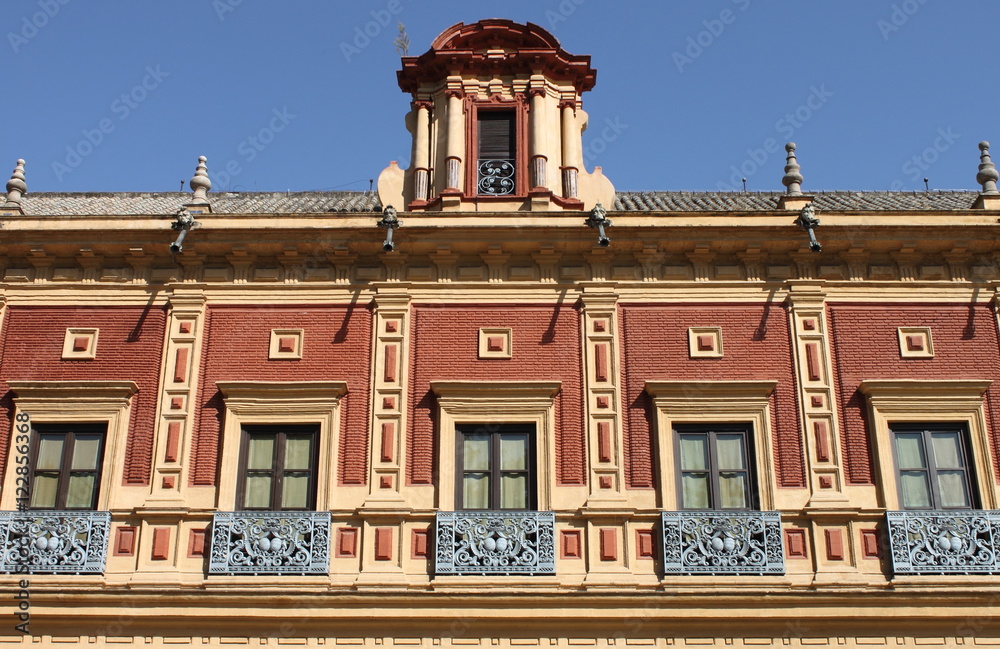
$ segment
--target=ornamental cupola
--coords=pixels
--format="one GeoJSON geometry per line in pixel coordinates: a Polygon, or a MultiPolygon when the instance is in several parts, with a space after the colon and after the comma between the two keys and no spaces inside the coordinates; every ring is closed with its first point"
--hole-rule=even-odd
{"type": "Polygon", "coordinates": [[[379,176],[378,189],[380,202],[408,211],[551,211],[592,209],[596,204],[613,205],[615,189],[598,167],[591,173],[584,168],[582,138],[589,117],[582,109],[581,94],[595,86],[596,72],[590,65],[590,57],[568,54],[548,31],[530,23],[524,25],[494,18],[468,25],[460,23],[445,30],[422,56],[402,57],[402,69],[397,73],[400,88],[414,99],[405,123],[413,138],[410,168],[403,170],[394,161],[379,176]]]}

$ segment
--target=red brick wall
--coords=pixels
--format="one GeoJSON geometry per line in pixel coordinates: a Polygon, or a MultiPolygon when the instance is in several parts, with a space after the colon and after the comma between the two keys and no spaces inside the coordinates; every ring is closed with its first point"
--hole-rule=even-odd
{"type": "Polygon", "coordinates": [[[341,430],[336,433],[339,445],[340,461],[338,480],[340,484],[364,484],[367,478],[368,418],[370,385],[371,311],[365,306],[337,306],[324,307],[253,307],[243,306],[209,307],[206,316],[207,344],[203,346],[201,381],[198,394],[199,410],[193,443],[195,449],[191,483],[195,485],[215,485],[221,441],[220,432],[225,409],[221,394],[216,387],[216,381],[250,380],[257,381],[347,381],[348,391],[341,401],[341,430]],[[301,360],[269,360],[270,330],[280,328],[303,329],[303,353],[301,360]]]}
{"type": "Polygon", "coordinates": [[[873,484],[873,472],[866,400],[857,389],[861,381],[867,379],[987,379],[995,382],[986,393],[987,422],[992,440],[995,478],[1000,479],[996,450],[1000,440],[996,424],[1000,419],[1000,352],[994,318],[988,306],[912,304],[908,305],[830,304],[828,308],[834,364],[838,380],[836,386],[841,425],[841,439],[847,482],[855,484],[873,484]],[[902,358],[900,354],[897,327],[930,327],[935,357],[927,359],[902,358]]]}
{"type": "Polygon", "coordinates": [[[13,410],[13,402],[6,380],[82,381],[107,380],[134,381],[139,389],[133,398],[124,471],[124,485],[148,485],[151,468],[153,433],[166,314],[162,307],[47,307],[9,306],[3,328],[3,355],[0,364],[0,406],[5,414],[0,420],[0,465],[5,465],[13,410]],[[96,358],[92,360],[61,360],[65,330],[71,327],[99,327],[96,358]]]}
{"type": "Polygon", "coordinates": [[[410,433],[407,442],[408,456],[407,479],[410,484],[432,484],[436,469],[436,400],[428,385],[434,380],[508,381],[513,380],[557,380],[563,383],[555,401],[556,484],[576,485],[585,484],[586,473],[581,374],[582,370],[579,314],[574,308],[555,305],[546,307],[496,306],[454,306],[420,305],[413,309],[411,354],[410,433]],[[478,359],[478,332],[481,327],[511,327],[513,359],[478,359]]]}
{"type": "Polygon", "coordinates": [[[805,483],[802,445],[787,311],[780,305],[727,304],[723,305],[622,305],[620,311],[623,351],[622,373],[626,478],[629,488],[653,488],[655,484],[655,413],[652,400],[644,390],[646,380],[777,380],[778,384],[771,397],[771,409],[775,471],[779,487],[803,487],[805,483]],[[724,357],[691,359],[689,355],[688,327],[715,327],[722,328],[724,357]]]}

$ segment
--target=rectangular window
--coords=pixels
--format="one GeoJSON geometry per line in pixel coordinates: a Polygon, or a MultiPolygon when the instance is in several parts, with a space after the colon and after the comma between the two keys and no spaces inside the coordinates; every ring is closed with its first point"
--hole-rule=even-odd
{"type": "Polygon", "coordinates": [[[31,449],[32,467],[30,509],[49,510],[93,510],[97,508],[105,439],[107,428],[105,424],[75,425],[36,425],[31,449]]]}
{"type": "Polygon", "coordinates": [[[727,510],[748,510],[757,508],[757,497],[752,466],[753,457],[750,445],[750,430],[745,426],[713,426],[679,425],[674,428],[676,449],[679,466],[677,473],[680,509],[727,510]]]}
{"type": "Polygon", "coordinates": [[[481,195],[509,195],[515,192],[516,139],[515,116],[514,111],[483,111],[478,114],[477,132],[478,146],[478,180],[477,193],[481,195]]]}
{"type": "Polygon", "coordinates": [[[974,492],[965,429],[960,425],[892,425],[892,430],[901,504],[904,509],[970,509],[974,507],[974,492]]]}
{"type": "Polygon", "coordinates": [[[314,510],[315,504],[318,430],[316,426],[245,426],[243,430],[237,507],[242,510],[282,511],[287,510],[314,510]]]}
{"type": "Polygon", "coordinates": [[[535,508],[534,427],[530,425],[467,425],[459,428],[456,438],[457,444],[458,487],[456,500],[457,508],[467,510],[530,510],[535,508]]]}

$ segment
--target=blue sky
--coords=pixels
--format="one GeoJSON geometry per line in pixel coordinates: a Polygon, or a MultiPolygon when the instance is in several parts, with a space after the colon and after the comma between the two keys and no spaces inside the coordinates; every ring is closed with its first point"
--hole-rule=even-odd
{"type": "Polygon", "coordinates": [[[642,2],[635,0],[508,0],[504,3],[449,0],[283,0],[172,0],[168,3],[109,0],[4,0],[4,40],[0,52],[5,79],[4,137],[0,141],[0,174],[25,157],[29,191],[173,191],[192,176],[199,155],[206,155],[214,191],[365,190],[391,159],[407,163],[410,140],[402,122],[410,100],[395,85],[399,58],[393,47],[397,22],[404,22],[413,54],[422,54],[441,31],[454,23],[496,17],[537,24],[554,32],[569,53],[590,54],[598,75],[597,87],[583,98],[592,122],[584,141],[588,167],[601,165],[618,190],[714,190],[739,188],[744,176],[751,191],[781,190],[785,140],[795,140],[807,190],[923,190],[926,176],[932,189],[977,189],[978,141],[995,139],[1000,156],[996,47],[989,28],[997,19],[997,4],[970,0],[795,0],[722,0],[642,2]]]}

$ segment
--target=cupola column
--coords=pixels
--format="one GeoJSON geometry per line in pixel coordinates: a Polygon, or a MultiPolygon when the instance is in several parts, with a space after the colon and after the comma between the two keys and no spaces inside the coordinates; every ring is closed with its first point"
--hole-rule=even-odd
{"type": "Polygon", "coordinates": [[[464,92],[459,88],[449,88],[446,92],[448,106],[447,125],[446,190],[460,191],[461,165],[465,150],[465,125],[463,101],[464,92]]]}
{"type": "Polygon", "coordinates": [[[530,100],[529,129],[529,149],[531,157],[531,171],[530,182],[532,189],[543,189],[547,187],[546,171],[547,157],[543,154],[546,149],[545,104],[546,89],[542,87],[532,87],[529,92],[530,100]]]}
{"type": "Polygon", "coordinates": [[[578,198],[578,175],[581,164],[580,153],[576,144],[581,143],[580,135],[574,133],[575,128],[575,102],[569,101],[560,102],[561,118],[562,170],[563,198],[578,198]]]}
{"type": "Polygon", "coordinates": [[[429,182],[430,136],[430,101],[419,101],[414,103],[416,110],[415,145],[414,160],[414,198],[418,201],[424,201],[428,200],[429,182]]]}

